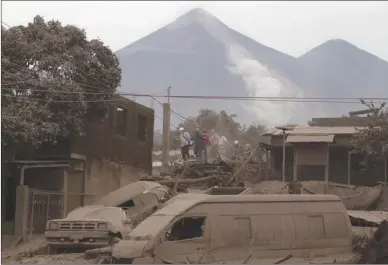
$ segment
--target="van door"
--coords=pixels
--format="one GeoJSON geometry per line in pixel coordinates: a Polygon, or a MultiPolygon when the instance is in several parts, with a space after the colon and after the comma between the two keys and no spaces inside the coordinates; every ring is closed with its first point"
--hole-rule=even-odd
{"type": "Polygon", "coordinates": [[[215,219],[212,225],[210,241],[210,249],[207,261],[208,263],[219,262],[233,262],[241,263],[249,257],[251,250],[252,233],[251,220],[250,216],[223,215],[215,216],[215,219]]]}
{"type": "Polygon", "coordinates": [[[190,263],[199,263],[201,257],[203,258],[204,254],[207,253],[209,239],[209,221],[206,215],[189,215],[187,216],[183,216],[174,221],[164,232],[161,236],[161,241],[156,248],[156,260],[162,263],[166,263],[170,262],[175,263],[187,263],[187,258],[190,263]]]}

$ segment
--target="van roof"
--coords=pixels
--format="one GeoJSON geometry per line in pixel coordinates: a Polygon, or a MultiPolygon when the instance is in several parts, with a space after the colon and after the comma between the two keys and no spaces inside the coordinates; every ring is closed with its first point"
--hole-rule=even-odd
{"type": "Polygon", "coordinates": [[[244,195],[216,195],[218,196],[203,194],[199,194],[190,193],[186,194],[180,194],[176,196],[166,203],[167,204],[153,215],[178,215],[184,212],[194,206],[200,203],[217,203],[236,202],[240,203],[247,202],[294,202],[337,201],[341,201],[340,197],[333,195],[296,195],[286,194],[244,195]]]}

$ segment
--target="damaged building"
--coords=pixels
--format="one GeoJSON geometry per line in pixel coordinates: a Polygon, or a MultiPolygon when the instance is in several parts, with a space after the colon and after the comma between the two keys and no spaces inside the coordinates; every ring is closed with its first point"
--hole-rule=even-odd
{"type": "Polygon", "coordinates": [[[56,145],[44,145],[33,152],[8,153],[6,158],[5,154],[7,150],[3,151],[2,168],[2,234],[13,234],[24,236],[29,233],[36,234],[43,233],[48,219],[62,218],[66,213],[79,206],[87,205],[111,191],[140,179],[142,173],[149,174],[152,170],[152,154],[153,140],[154,110],[121,96],[115,96],[115,100],[106,116],[102,119],[91,121],[86,125],[86,135],[75,139],[59,140],[56,145]]]}
{"type": "Polygon", "coordinates": [[[285,181],[306,181],[310,180],[335,182],[344,184],[374,186],[378,181],[383,182],[385,174],[384,163],[366,171],[363,170],[363,162],[364,158],[361,155],[352,153],[351,138],[358,130],[367,127],[367,119],[360,117],[340,117],[338,118],[315,118],[305,126],[298,126],[294,125],[283,128],[279,128],[264,134],[261,145],[271,154],[270,164],[271,178],[281,181],[283,177],[282,173],[283,157],[283,139],[285,139],[285,181]]]}

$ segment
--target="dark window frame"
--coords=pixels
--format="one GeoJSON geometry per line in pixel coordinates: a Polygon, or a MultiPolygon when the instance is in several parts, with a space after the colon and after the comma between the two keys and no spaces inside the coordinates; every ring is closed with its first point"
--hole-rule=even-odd
{"type": "Polygon", "coordinates": [[[116,106],[115,115],[115,130],[116,134],[123,136],[127,136],[127,126],[128,114],[128,110],[122,107],[118,106],[116,106]]]}
{"type": "Polygon", "coordinates": [[[137,117],[137,140],[144,143],[147,143],[148,133],[148,118],[147,116],[142,114],[138,114],[137,117]]]}

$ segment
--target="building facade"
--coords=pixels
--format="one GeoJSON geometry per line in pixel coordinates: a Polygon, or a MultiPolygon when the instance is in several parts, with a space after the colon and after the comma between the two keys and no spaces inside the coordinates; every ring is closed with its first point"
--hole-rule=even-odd
{"type": "Polygon", "coordinates": [[[29,233],[42,233],[48,219],[61,218],[74,208],[92,203],[93,201],[114,190],[131,182],[139,180],[142,174],[150,174],[152,170],[152,158],[154,115],[153,110],[121,96],[117,96],[108,113],[104,118],[92,121],[87,124],[85,136],[80,137],[70,140],[59,139],[57,145],[43,145],[40,149],[28,154],[22,153],[14,155],[12,159],[2,161],[2,204],[4,213],[2,217],[3,233],[22,235],[29,233]]]}
{"type": "Polygon", "coordinates": [[[367,172],[362,170],[363,157],[352,152],[351,139],[358,129],[365,128],[366,120],[358,118],[318,118],[311,121],[309,126],[289,126],[286,130],[276,129],[263,135],[263,140],[261,145],[270,152],[272,179],[283,180],[283,139],[285,139],[285,181],[305,181],[309,180],[328,181],[352,185],[366,185],[370,186],[375,185],[380,181],[384,181],[384,164],[369,170],[367,172]]]}

